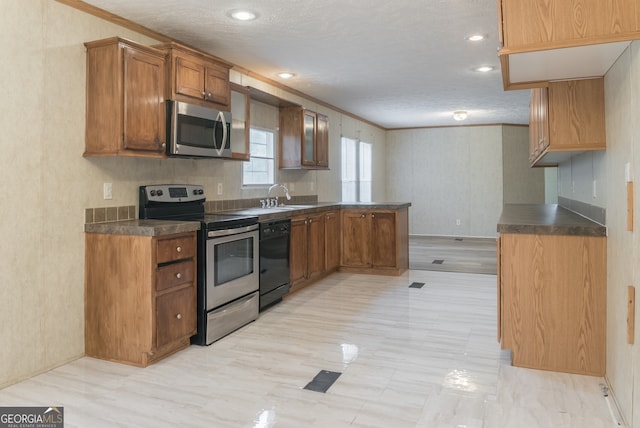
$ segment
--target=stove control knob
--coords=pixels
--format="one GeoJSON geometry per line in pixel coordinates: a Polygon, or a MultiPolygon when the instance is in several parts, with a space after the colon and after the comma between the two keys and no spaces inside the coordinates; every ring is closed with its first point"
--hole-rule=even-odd
{"type": "Polygon", "coordinates": [[[193,192],[194,195],[197,195],[198,194],[198,190],[196,189],[194,189],[193,192]]]}
{"type": "Polygon", "coordinates": [[[199,189],[198,192],[199,195],[205,194],[204,193],[203,189],[199,189]]]}
{"type": "Polygon", "coordinates": [[[155,190],[151,190],[150,192],[150,196],[154,196],[156,195],[156,191],[155,190]]]}
{"type": "Polygon", "coordinates": [[[158,189],[156,193],[157,193],[157,196],[161,196],[163,195],[163,191],[160,189],[158,189]]]}

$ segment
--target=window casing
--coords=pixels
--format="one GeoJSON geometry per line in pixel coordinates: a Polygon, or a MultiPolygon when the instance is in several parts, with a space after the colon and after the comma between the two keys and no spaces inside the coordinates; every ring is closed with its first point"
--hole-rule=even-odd
{"type": "Polygon", "coordinates": [[[243,163],[243,186],[264,185],[270,185],[275,183],[275,146],[274,142],[275,138],[274,132],[269,130],[251,127],[250,130],[250,160],[243,163]]]}
{"type": "Polygon", "coordinates": [[[372,144],[343,137],[341,151],[341,164],[342,202],[371,202],[372,194],[372,144]]]}

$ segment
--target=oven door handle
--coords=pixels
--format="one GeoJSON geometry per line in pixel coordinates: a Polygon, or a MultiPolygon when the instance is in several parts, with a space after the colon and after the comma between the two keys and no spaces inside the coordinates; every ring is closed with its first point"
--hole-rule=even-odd
{"type": "Polygon", "coordinates": [[[207,236],[209,238],[213,238],[217,237],[233,235],[249,232],[255,230],[259,228],[258,223],[253,225],[247,226],[239,228],[234,228],[219,230],[208,231],[207,236]]]}

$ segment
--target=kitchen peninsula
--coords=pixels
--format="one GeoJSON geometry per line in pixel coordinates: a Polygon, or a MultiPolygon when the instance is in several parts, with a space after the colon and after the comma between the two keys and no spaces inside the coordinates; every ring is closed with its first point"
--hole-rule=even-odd
{"type": "Polygon", "coordinates": [[[497,229],[499,235],[497,248],[498,276],[498,338],[502,348],[512,350],[512,363],[516,366],[590,375],[603,376],[605,369],[606,288],[606,227],[557,205],[505,205],[497,229]]]}

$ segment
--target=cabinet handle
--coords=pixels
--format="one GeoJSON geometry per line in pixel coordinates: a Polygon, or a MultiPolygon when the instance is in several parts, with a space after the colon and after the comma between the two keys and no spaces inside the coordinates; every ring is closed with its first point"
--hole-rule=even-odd
{"type": "Polygon", "coordinates": [[[182,277],[181,273],[177,272],[179,273],[175,273],[177,274],[175,275],[177,279],[181,279],[182,277]]]}
{"type": "Polygon", "coordinates": [[[180,320],[182,319],[182,316],[179,312],[176,316],[177,319],[180,320]]]}
{"type": "Polygon", "coordinates": [[[182,252],[182,247],[180,246],[179,245],[176,249],[176,250],[178,253],[182,252]]]}

